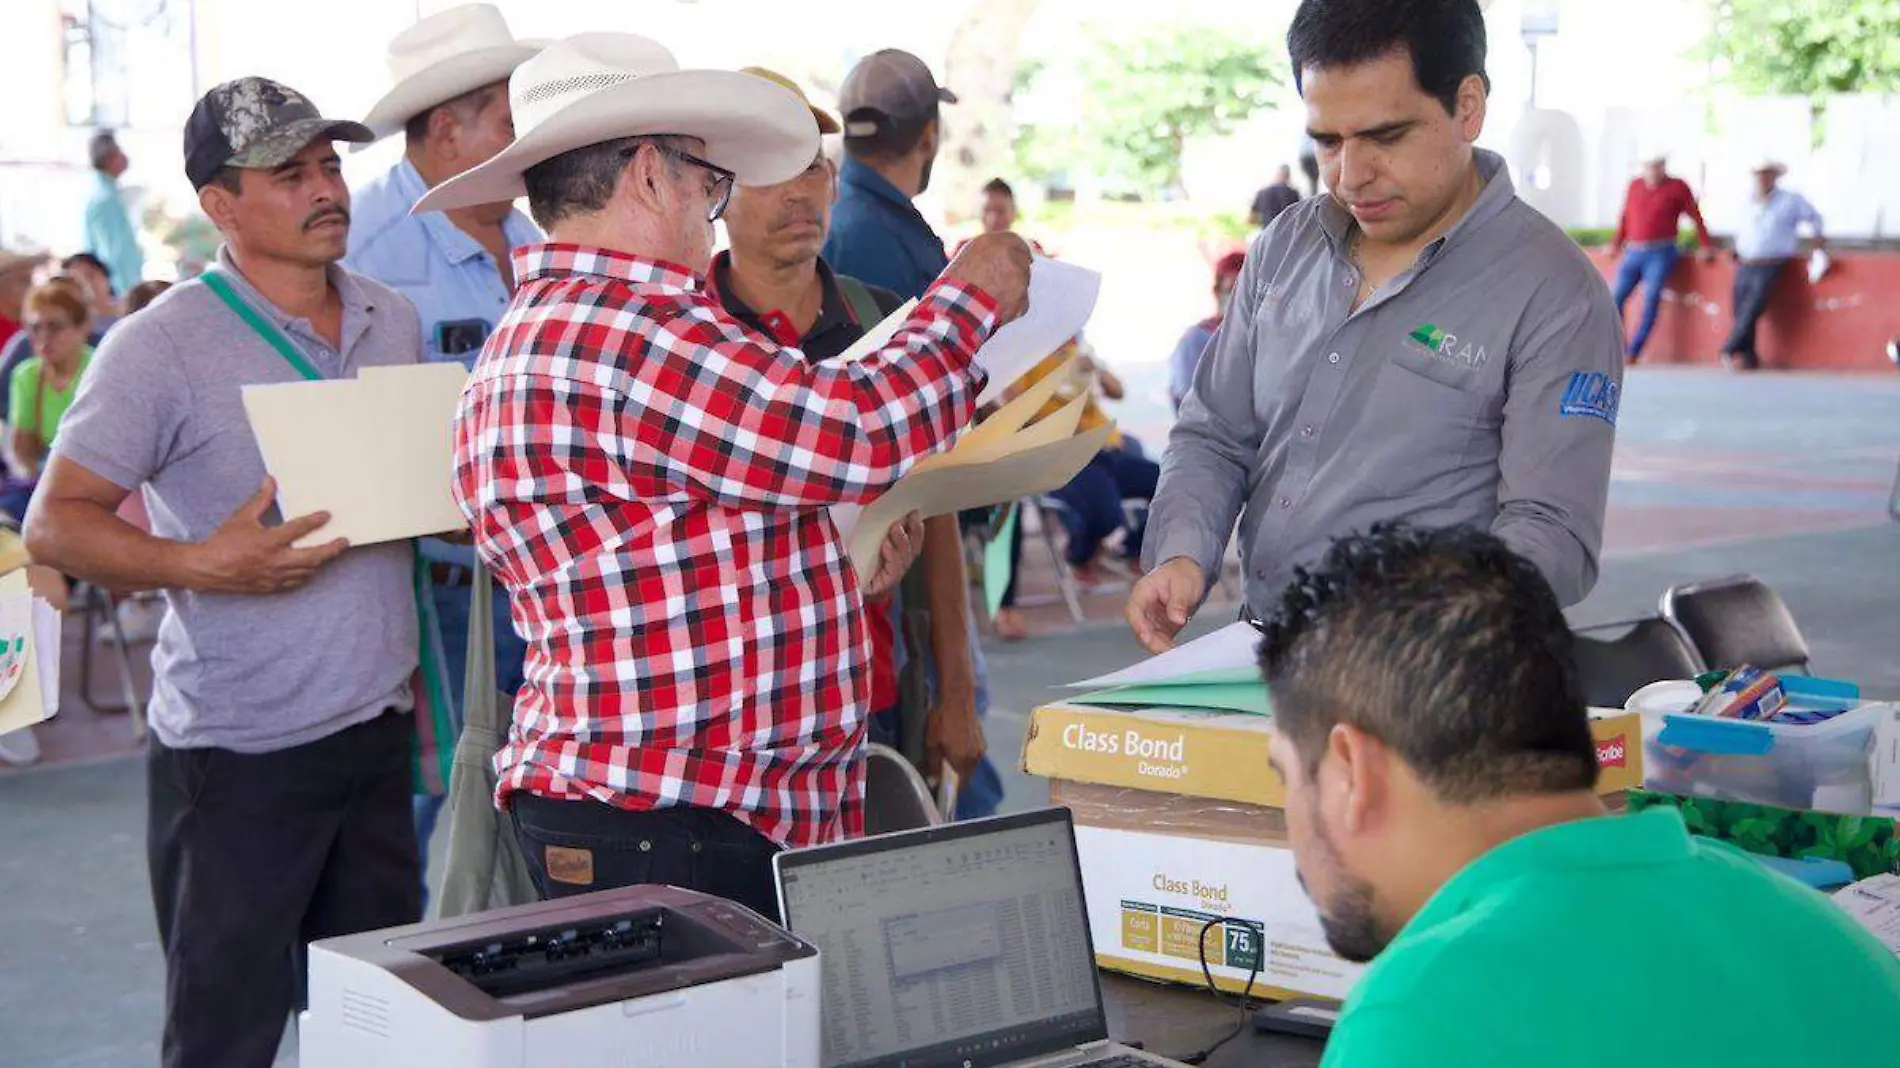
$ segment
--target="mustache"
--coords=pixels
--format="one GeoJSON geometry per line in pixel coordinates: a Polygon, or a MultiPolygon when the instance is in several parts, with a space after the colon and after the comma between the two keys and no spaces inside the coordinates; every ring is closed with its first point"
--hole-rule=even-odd
{"type": "Polygon", "coordinates": [[[328,220],[334,218],[340,220],[347,226],[352,221],[347,209],[337,206],[331,206],[319,209],[306,218],[302,224],[302,229],[307,231],[328,220]]]}
{"type": "Polygon", "coordinates": [[[800,223],[808,223],[813,226],[822,228],[823,224],[822,214],[815,210],[810,211],[797,211],[784,214],[774,220],[772,229],[784,229],[800,223]]]}

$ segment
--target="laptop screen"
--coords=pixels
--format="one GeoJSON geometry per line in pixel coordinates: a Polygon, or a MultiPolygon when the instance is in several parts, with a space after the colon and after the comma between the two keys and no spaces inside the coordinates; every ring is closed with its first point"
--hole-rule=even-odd
{"type": "Polygon", "coordinates": [[[821,950],[824,1068],[896,1065],[911,1068],[1001,1065],[1107,1037],[1072,829],[1067,809],[1053,809],[791,852],[778,857],[780,893],[786,927],[821,950]]]}

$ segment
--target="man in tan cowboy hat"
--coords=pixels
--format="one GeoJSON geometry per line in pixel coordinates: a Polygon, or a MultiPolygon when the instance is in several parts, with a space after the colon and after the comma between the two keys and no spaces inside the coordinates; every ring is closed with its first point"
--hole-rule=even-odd
{"type": "Polygon", "coordinates": [[[680,70],[669,51],[644,37],[598,33],[561,40],[522,66],[510,80],[518,137],[493,160],[432,190],[417,210],[451,209],[523,196],[552,241],[517,252],[518,291],[478,362],[456,422],[456,497],[472,522],[477,550],[508,588],[529,641],[526,675],[507,742],[496,758],[499,805],[510,812],[533,878],[545,897],[654,881],[701,889],[776,916],[769,857],[780,848],[833,840],[862,828],[867,644],[860,587],[826,506],[873,497],[922,457],[947,447],[972,418],[984,375],[972,362],[978,346],[1026,307],[1030,252],[1005,234],[976,242],[926,294],[890,341],[858,363],[820,366],[744,327],[702,289],[718,220],[736,184],[774,186],[807,171],[820,147],[809,106],[781,85],[736,71],[680,70]]]}
{"type": "MultiPolygon", "coordinates": [[[[507,201],[448,212],[412,215],[410,210],[428,189],[491,158],[514,138],[507,78],[539,49],[516,41],[499,11],[490,4],[468,4],[442,11],[402,31],[390,44],[387,59],[394,85],[371,109],[365,124],[380,137],[403,131],[405,157],[356,193],[346,267],[395,288],[414,303],[420,316],[427,358],[471,365],[507,304],[513,285],[510,262],[513,250],[541,239],[539,230],[507,201]]],[[[441,623],[445,670],[453,688],[464,681],[474,561],[470,548],[429,537],[420,543],[432,566],[434,608],[441,623]]],[[[511,695],[520,685],[525,644],[510,623],[508,598],[493,598],[497,688],[511,695]]],[[[414,799],[417,834],[425,864],[443,798],[425,792],[414,799]]],[[[461,702],[451,695],[451,724],[459,734],[461,702]]]]}
{"type": "Polygon", "coordinates": [[[1733,330],[1720,351],[1724,362],[1734,369],[1753,370],[1761,365],[1756,346],[1756,330],[1786,264],[1803,254],[1800,237],[1805,229],[1815,249],[1825,248],[1822,217],[1810,202],[1799,193],[1778,187],[1787,167],[1777,161],[1764,159],[1752,168],[1757,193],[1750,201],[1748,218],[1738,227],[1732,252],[1738,263],[1733,292],[1733,330]]]}

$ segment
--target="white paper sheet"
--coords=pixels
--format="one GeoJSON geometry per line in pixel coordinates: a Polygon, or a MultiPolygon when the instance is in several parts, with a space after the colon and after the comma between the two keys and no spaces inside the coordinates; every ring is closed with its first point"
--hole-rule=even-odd
{"type": "Polygon", "coordinates": [[[1156,683],[1212,671],[1223,671],[1250,668],[1256,664],[1256,650],[1260,640],[1260,632],[1247,622],[1236,622],[1214,632],[1116,672],[1069,684],[1067,688],[1094,689],[1156,683]]]}
{"type": "Polygon", "coordinates": [[[42,685],[40,662],[47,653],[42,647],[50,644],[52,657],[58,657],[58,637],[49,643],[39,638],[34,606],[25,571],[21,569],[0,576],[0,601],[15,606],[27,621],[28,633],[26,655],[20,662],[20,670],[13,686],[0,700],[0,736],[48,719],[56,708],[57,696],[49,699],[42,685]]]}
{"type": "Polygon", "coordinates": [[[278,507],[286,520],[321,510],[331,513],[331,521],[299,544],[314,545],[341,537],[358,546],[462,529],[467,525],[452,497],[453,454],[451,424],[468,373],[457,363],[434,363],[409,366],[366,368],[357,379],[250,386],[243,388],[243,402],[268,470],[278,483],[278,507]]]}
{"type": "Polygon", "coordinates": [[[1855,883],[1832,894],[1833,901],[1894,952],[1900,955],[1900,875],[1882,874],[1855,883]]]}
{"type": "Polygon", "coordinates": [[[1100,292],[1101,276],[1096,271],[1038,256],[1032,266],[1029,293],[1029,308],[1022,317],[1002,327],[977,353],[976,360],[990,376],[978,403],[988,403],[1053,352],[1081,332],[1091,316],[1100,292]]]}
{"type": "Polygon", "coordinates": [[[34,618],[34,642],[45,716],[49,718],[58,713],[60,689],[60,662],[62,653],[63,617],[50,603],[35,596],[33,600],[34,618]]]}

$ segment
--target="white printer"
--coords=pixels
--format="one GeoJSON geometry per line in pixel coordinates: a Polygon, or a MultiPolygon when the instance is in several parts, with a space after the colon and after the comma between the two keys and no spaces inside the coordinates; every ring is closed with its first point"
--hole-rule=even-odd
{"type": "Polygon", "coordinates": [[[820,962],[817,950],[740,905],[676,887],[641,886],[321,941],[309,948],[309,1006],[299,1019],[301,1068],[545,1068],[595,1065],[632,1068],[820,1068],[820,962]]]}

